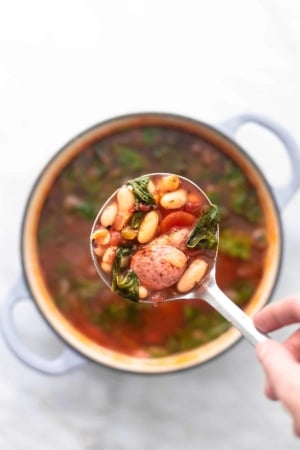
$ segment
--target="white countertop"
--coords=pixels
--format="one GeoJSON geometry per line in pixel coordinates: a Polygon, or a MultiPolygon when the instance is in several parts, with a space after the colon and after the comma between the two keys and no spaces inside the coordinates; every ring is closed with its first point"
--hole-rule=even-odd
{"type": "MultiPolygon", "coordinates": [[[[109,2],[90,0],[40,2],[15,0],[0,4],[0,202],[2,211],[0,225],[0,299],[1,303],[20,274],[20,223],[29,191],[39,172],[54,152],[77,133],[102,120],[124,113],[140,111],[162,111],[183,114],[214,124],[238,113],[251,111],[269,116],[286,127],[300,144],[300,3],[296,0],[257,1],[221,0],[204,1],[114,0],[109,2]]],[[[179,373],[154,377],[123,373],[89,363],[76,371],[60,377],[47,377],[23,365],[0,338],[1,369],[0,374],[0,448],[7,450],[154,450],[200,449],[241,450],[266,449],[278,450],[299,448],[299,442],[293,437],[290,418],[279,404],[268,401],[263,394],[263,374],[250,345],[243,340],[226,353],[205,365],[179,373]]],[[[298,191],[282,213],[285,247],[281,276],[272,301],[299,291],[300,250],[299,225],[300,192],[298,191]]],[[[256,127],[248,126],[239,133],[239,139],[252,156],[258,159],[272,182],[284,180],[289,168],[276,140],[256,127]]],[[[17,310],[17,322],[22,338],[42,353],[57,350],[59,344],[31,305],[27,304],[17,310]]],[[[276,335],[282,339],[287,332],[276,335]]]]}

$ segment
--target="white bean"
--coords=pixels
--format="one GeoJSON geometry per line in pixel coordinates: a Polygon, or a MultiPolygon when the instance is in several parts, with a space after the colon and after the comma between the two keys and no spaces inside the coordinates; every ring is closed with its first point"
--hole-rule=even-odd
{"type": "Polygon", "coordinates": [[[179,280],[177,284],[177,290],[182,293],[188,292],[196,286],[201,280],[205,274],[207,269],[208,264],[204,260],[200,259],[196,259],[190,264],[179,280]]]}
{"type": "Polygon", "coordinates": [[[158,227],[159,220],[159,216],[157,212],[153,210],[152,210],[145,215],[140,225],[137,238],[139,243],[143,244],[147,243],[151,241],[155,235],[158,227]]]}
{"type": "Polygon", "coordinates": [[[172,192],[178,189],[180,185],[180,180],[178,176],[174,174],[170,175],[169,175],[162,177],[159,183],[159,189],[161,193],[168,192],[172,192]]]}
{"type": "Polygon", "coordinates": [[[187,193],[185,189],[179,189],[172,192],[169,192],[165,194],[161,197],[160,202],[161,206],[166,209],[177,209],[183,207],[187,200],[187,193]]]}
{"type": "Polygon", "coordinates": [[[114,228],[119,231],[121,231],[123,227],[124,227],[128,220],[130,216],[128,213],[120,212],[118,212],[115,218],[114,223],[114,228]]]}
{"type": "Polygon", "coordinates": [[[101,216],[100,221],[101,225],[105,227],[108,227],[112,225],[113,224],[117,214],[118,209],[117,204],[116,202],[113,202],[104,209],[101,216]]]}
{"type": "Polygon", "coordinates": [[[152,194],[154,194],[156,192],[156,188],[152,180],[149,180],[147,187],[148,191],[152,194]]]}
{"type": "Polygon", "coordinates": [[[116,230],[120,231],[129,220],[134,210],[135,198],[133,192],[128,187],[124,185],[118,190],[117,195],[117,204],[118,210],[114,220],[114,226],[116,230]]]}
{"type": "Polygon", "coordinates": [[[93,250],[96,256],[100,257],[104,254],[105,250],[105,247],[101,247],[101,246],[99,247],[95,247],[93,250]]]}
{"type": "Polygon", "coordinates": [[[151,179],[148,183],[147,187],[150,194],[152,194],[153,197],[156,203],[159,203],[160,195],[157,190],[155,185],[151,179]]]}
{"type": "Polygon", "coordinates": [[[139,298],[143,299],[147,297],[148,295],[148,291],[144,286],[140,285],[138,291],[139,298]]]}
{"type": "Polygon", "coordinates": [[[118,212],[128,213],[132,213],[131,209],[132,210],[134,206],[135,200],[134,194],[133,194],[132,190],[128,189],[128,187],[124,185],[118,190],[117,195],[118,212]]]}
{"type": "Polygon", "coordinates": [[[105,262],[102,262],[101,264],[101,268],[103,272],[108,273],[110,273],[112,270],[112,265],[105,262]]]}
{"type": "Polygon", "coordinates": [[[114,260],[116,255],[117,247],[118,246],[109,246],[105,251],[102,258],[101,265],[102,270],[107,273],[111,272],[114,260]]]}

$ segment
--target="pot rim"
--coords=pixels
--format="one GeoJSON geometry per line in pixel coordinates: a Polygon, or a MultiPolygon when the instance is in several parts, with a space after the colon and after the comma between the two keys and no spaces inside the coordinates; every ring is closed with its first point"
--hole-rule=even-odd
{"type": "MultiPolygon", "coordinates": [[[[56,160],[59,156],[78,140],[88,135],[99,128],[122,121],[141,118],[151,118],[158,121],[156,125],[152,124],[148,126],[166,127],[177,129],[190,133],[184,126],[188,124],[205,128],[225,140],[237,150],[257,174],[266,191],[273,208],[277,222],[276,225],[278,233],[278,256],[276,272],[271,286],[262,305],[267,304],[270,300],[276,287],[280,274],[282,265],[284,237],[280,212],[270,185],[262,171],[248,153],[231,137],[227,135],[216,127],[203,121],[183,115],[165,112],[137,112],[115,116],[110,118],[85,129],[66,142],[61,148],[57,150],[40,171],[31,188],[26,201],[22,218],[20,239],[19,243],[20,247],[21,261],[22,271],[26,286],[40,314],[47,324],[62,341],[76,352],[91,361],[115,369],[133,373],[151,374],[156,373],[160,374],[180,371],[206,363],[219,356],[239,342],[242,337],[238,331],[232,327],[216,339],[196,348],[195,350],[214,344],[221,338],[226,340],[226,345],[203,360],[198,360],[192,355],[195,351],[193,350],[182,352],[184,354],[192,354],[185,361],[181,361],[181,354],[172,355],[168,357],[158,358],[167,360],[177,358],[179,363],[172,364],[172,367],[162,365],[158,367],[150,366],[146,368],[141,363],[146,359],[120,354],[121,358],[116,360],[105,357],[103,360],[99,361],[71,342],[57,329],[42,309],[37,300],[29,280],[25,259],[25,230],[30,206],[34,195],[39,190],[39,185],[48,169],[56,160]],[[164,119],[176,120],[182,122],[182,128],[176,125],[167,124],[159,124],[159,118],[164,119]],[[128,364],[127,360],[135,360],[138,364],[132,367],[128,364]]],[[[108,350],[108,353],[115,354],[119,352],[112,350],[108,350]]],[[[118,132],[116,131],[108,133],[108,136],[118,132]]],[[[136,127],[133,125],[129,125],[128,129],[136,127]]],[[[96,344],[107,351],[106,347],[96,344]]],[[[147,124],[141,124],[138,126],[147,126],[147,124]]],[[[157,361],[153,357],[151,361],[157,361]]],[[[73,156],[70,161],[77,156],[73,156]]]]}

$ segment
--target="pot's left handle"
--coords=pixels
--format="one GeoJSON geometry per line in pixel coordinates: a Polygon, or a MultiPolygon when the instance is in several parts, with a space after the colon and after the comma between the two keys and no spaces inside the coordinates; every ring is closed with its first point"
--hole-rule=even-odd
{"type": "Polygon", "coordinates": [[[87,360],[66,346],[60,355],[54,359],[47,359],[35,353],[24,344],[17,333],[14,320],[14,309],[17,304],[23,301],[32,301],[22,280],[17,284],[15,285],[1,306],[0,320],[2,332],[6,343],[19,359],[32,368],[45,374],[56,375],[61,375],[81,366],[87,362],[87,360]]]}

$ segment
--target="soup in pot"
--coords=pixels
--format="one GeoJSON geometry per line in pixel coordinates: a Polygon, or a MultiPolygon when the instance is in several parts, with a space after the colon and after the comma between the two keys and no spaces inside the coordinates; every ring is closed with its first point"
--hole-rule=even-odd
{"type": "Polygon", "coordinates": [[[194,181],[218,207],[221,214],[219,251],[217,262],[217,281],[221,289],[242,308],[248,303],[258,286],[263,272],[268,243],[263,212],[254,188],[239,166],[219,149],[197,136],[173,128],[142,127],[123,131],[99,140],[83,150],[61,172],[50,189],[39,220],[38,237],[39,258],[47,287],[58,309],[74,327],[95,342],[110,349],[133,356],[154,358],[173,354],[195,348],[216,338],[229,328],[230,324],[207,304],[202,301],[181,301],[159,304],[158,308],[152,305],[135,303],[119,297],[114,293],[99,279],[90,256],[89,243],[90,231],[100,205],[122,184],[145,173],[164,172],[179,174],[194,181]]]}

